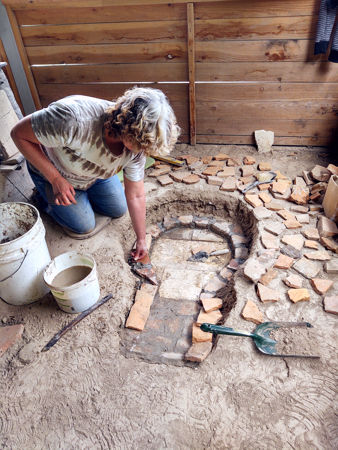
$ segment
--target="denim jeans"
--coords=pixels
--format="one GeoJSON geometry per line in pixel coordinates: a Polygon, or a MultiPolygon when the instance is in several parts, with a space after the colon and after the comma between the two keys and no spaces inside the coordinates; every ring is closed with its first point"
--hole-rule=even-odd
{"type": "Polygon", "coordinates": [[[38,174],[32,171],[28,164],[28,170],[35,185],[44,202],[42,208],[47,213],[59,224],[77,233],[87,233],[95,228],[95,216],[94,212],[114,218],[122,216],[127,211],[127,205],[124,190],[117,174],[107,179],[98,179],[87,191],[75,189],[75,199],[77,203],[66,206],[58,205],[54,204],[52,188],[51,184],[38,174]]]}

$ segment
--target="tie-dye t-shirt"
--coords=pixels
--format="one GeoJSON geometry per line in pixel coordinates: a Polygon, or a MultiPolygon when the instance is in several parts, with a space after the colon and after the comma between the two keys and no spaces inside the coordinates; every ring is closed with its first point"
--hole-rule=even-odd
{"type": "Polygon", "coordinates": [[[124,147],[122,155],[117,156],[112,154],[104,142],[102,134],[104,111],[114,103],[108,101],[86,96],[74,95],[62,99],[51,104],[47,107],[32,114],[31,119],[32,128],[38,140],[44,147],[45,154],[62,175],[76,188],[84,190],[89,188],[97,179],[106,179],[117,173],[123,168],[124,174],[130,181],[138,181],[143,180],[146,157],[143,153],[134,154],[124,147]]]}

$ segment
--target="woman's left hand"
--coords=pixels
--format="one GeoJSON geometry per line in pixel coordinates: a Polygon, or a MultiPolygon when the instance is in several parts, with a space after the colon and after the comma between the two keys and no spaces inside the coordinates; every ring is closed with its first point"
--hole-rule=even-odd
{"type": "Polygon", "coordinates": [[[135,261],[137,261],[143,259],[147,254],[148,256],[148,251],[145,240],[139,239],[141,240],[137,240],[135,250],[132,251],[132,255],[135,261]]]}

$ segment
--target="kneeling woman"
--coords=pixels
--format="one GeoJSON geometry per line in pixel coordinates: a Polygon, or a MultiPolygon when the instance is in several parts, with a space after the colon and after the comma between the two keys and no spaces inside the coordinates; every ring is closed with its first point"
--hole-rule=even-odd
{"type": "Polygon", "coordinates": [[[165,96],[160,90],[148,88],[132,88],[114,102],[85,96],[75,95],[64,98],[24,118],[13,128],[11,135],[16,145],[28,162],[28,170],[42,200],[44,210],[69,233],[86,234],[95,229],[95,213],[115,218],[124,214],[128,208],[137,239],[134,259],[140,259],[147,254],[145,239],[146,230],[145,219],[146,214],[145,197],[143,181],[146,156],[150,154],[166,155],[170,152],[177,140],[179,130],[174,113],[165,96]],[[124,176],[124,189],[116,175],[122,168],[124,176]]]}

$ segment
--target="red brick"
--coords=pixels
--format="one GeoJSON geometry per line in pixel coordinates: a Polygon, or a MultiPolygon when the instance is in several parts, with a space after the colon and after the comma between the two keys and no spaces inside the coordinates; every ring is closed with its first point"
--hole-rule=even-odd
{"type": "Polygon", "coordinates": [[[126,328],[131,328],[139,331],[143,330],[147,320],[150,312],[150,308],[154,297],[155,296],[144,291],[148,288],[144,288],[144,289],[137,291],[134,304],[131,309],[126,323],[126,328]]]}

